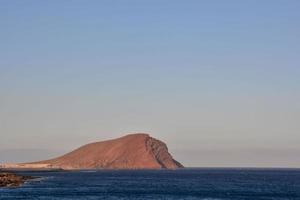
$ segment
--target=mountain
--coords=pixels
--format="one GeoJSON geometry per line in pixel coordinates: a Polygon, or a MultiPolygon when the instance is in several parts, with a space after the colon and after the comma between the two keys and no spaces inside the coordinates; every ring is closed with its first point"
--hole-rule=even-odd
{"type": "Polygon", "coordinates": [[[87,144],[71,152],[60,157],[48,160],[31,163],[23,164],[23,166],[48,166],[52,168],[73,169],[165,169],[174,169],[184,167],[180,163],[173,159],[168,150],[166,144],[156,139],[151,137],[147,134],[131,134],[120,138],[99,142],[87,144]]]}

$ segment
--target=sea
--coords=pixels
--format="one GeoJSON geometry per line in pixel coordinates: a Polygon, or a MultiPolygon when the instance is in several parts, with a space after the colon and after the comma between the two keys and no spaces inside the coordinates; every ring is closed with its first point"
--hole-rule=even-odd
{"type": "Polygon", "coordinates": [[[197,200],[264,200],[300,200],[300,169],[248,169],[214,168],[188,168],[176,170],[101,170],[95,171],[91,170],[79,171],[35,171],[17,172],[23,175],[30,175],[38,178],[27,182],[20,187],[14,188],[0,188],[0,199],[7,200],[29,199],[40,200],[96,200],[100,199],[115,200],[197,200]]]}

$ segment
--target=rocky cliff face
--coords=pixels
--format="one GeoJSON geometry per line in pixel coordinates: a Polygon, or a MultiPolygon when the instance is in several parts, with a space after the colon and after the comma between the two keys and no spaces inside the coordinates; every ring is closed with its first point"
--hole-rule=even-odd
{"type": "Polygon", "coordinates": [[[41,164],[50,166],[54,168],[71,169],[126,169],[174,169],[183,167],[180,163],[174,160],[168,151],[166,144],[158,140],[151,137],[147,134],[132,134],[120,138],[106,141],[93,143],[85,145],[65,155],[54,159],[32,163],[29,164],[41,164]]]}

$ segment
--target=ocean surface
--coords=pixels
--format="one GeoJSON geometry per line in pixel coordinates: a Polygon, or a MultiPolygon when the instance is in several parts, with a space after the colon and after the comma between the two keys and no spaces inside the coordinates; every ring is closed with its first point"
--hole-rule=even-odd
{"type": "Polygon", "coordinates": [[[169,170],[111,170],[89,171],[73,171],[65,172],[61,171],[53,172],[23,172],[21,174],[35,176],[40,178],[28,182],[19,188],[10,189],[4,188],[0,189],[0,199],[15,200],[19,199],[52,200],[88,200],[107,199],[111,200],[120,199],[125,200],[129,199],[138,200],[150,199],[175,200],[183,199],[190,200],[199,199],[208,200],[300,200],[300,170],[292,169],[222,169],[199,168],[195,169],[169,170]]]}

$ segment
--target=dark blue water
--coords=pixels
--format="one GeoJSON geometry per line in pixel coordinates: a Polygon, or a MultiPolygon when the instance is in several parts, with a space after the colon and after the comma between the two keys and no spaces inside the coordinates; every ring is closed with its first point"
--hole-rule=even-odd
{"type": "Polygon", "coordinates": [[[41,177],[41,178],[28,182],[21,187],[14,189],[0,189],[0,199],[39,199],[43,200],[58,199],[68,200],[75,199],[154,199],[172,200],[183,199],[191,200],[195,199],[214,200],[300,200],[300,170],[280,170],[270,169],[266,170],[248,169],[185,169],[181,170],[139,170],[135,171],[125,170],[82,171],[72,172],[27,172],[23,174],[41,177]]]}

